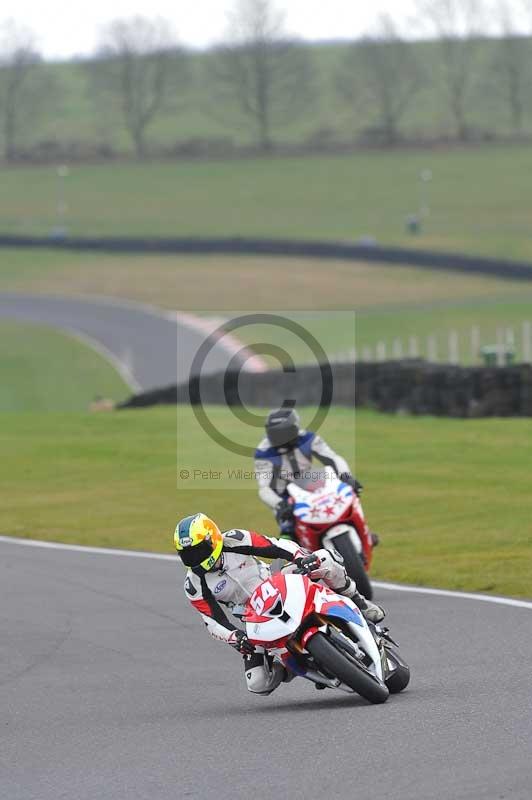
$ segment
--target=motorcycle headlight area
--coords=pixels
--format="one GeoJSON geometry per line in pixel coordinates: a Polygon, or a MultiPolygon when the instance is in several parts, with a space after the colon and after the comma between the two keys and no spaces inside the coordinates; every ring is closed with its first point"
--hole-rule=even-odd
{"type": "Polygon", "coordinates": [[[263,611],[263,616],[278,619],[283,622],[287,622],[291,618],[284,608],[284,604],[280,595],[272,607],[268,609],[263,611]]]}

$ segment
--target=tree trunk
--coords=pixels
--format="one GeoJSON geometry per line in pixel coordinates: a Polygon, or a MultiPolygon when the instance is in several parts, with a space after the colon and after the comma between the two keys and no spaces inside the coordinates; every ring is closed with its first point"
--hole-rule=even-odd
{"type": "Polygon", "coordinates": [[[261,113],[258,120],[259,146],[261,151],[266,153],[272,151],[272,143],[270,133],[269,119],[267,113],[261,113]]]}
{"type": "Polygon", "coordinates": [[[142,125],[138,125],[129,129],[134,144],[136,156],[140,159],[144,159],[146,156],[146,146],[144,126],[142,125]]]}
{"type": "Polygon", "coordinates": [[[11,162],[15,160],[16,154],[16,147],[15,143],[16,139],[16,89],[14,85],[10,84],[7,89],[4,111],[4,157],[7,162],[11,162]]]}
{"type": "Polygon", "coordinates": [[[522,130],[523,112],[523,105],[519,88],[515,83],[512,83],[510,87],[510,95],[509,99],[510,103],[510,114],[514,132],[519,132],[522,130]]]}
{"type": "Polygon", "coordinates": [[[469,137],[469,128],[464,107],[464,99],[460,88],[456,88],[452,90],[451,105],[451,109],[455,124],[457,137],[461,141],[467,141],[469,137]]]}

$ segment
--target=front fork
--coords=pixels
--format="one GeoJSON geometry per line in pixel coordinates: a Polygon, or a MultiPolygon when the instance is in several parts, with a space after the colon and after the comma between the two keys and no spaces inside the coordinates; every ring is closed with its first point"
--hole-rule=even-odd
{"type": "Polygon", "coordinates": [[[390,675],[390,671],[387,654],[387,649],[392,645],[398,647],[398,644],[391,636],[388,628],[375,625],[374,623],[368,622],[368,624],[374,637],[379,652],[383,677],[384,681],[390,675]]]}

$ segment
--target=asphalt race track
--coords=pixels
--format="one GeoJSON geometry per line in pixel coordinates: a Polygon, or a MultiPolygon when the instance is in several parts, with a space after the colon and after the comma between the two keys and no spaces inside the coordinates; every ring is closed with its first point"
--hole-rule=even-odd
{"type": "Polygon", "coordinates": [[[319,691],[299,678],[267,698],[248,695],[244,687],[239,654],[208,637],[198,616],[187,605],[182,593],[182,568],[175,561],[29,547],[5,540],[0,541],[0,795],[3,800],[77,800],[273,799],[299,797],[405,800],[529,800],[532,793],[532,608],[503,606],[474,600],[379,590],[379,597],[389,609],[389,624],[413,670],[410,689],[379,707],[331,690],[319,691]]]}
{"type": "MultiPolygon", "coordinates": [[[[207,335],[178,322],[172,312],[165,313],[136,304],[117,301],[92,300],[6,293],[0,293],[0,317],[45,324],[58,328],[76,332],[90,338],[111,353],[113,357],[131,372],[136,389],[150,389],[188,380],[193,357],[207,335]]],[[[227,366],[233,353],[216,344],[201,373],[222,370],[227,366]]]]}

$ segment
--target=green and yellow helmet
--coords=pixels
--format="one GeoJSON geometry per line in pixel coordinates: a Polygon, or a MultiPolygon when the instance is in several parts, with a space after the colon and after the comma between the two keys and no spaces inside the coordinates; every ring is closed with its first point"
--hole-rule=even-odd
{"type": "Polygon", "coordinates": [[[222,533],[214,521],[201,512],[181,519],[175,528],[174,539],[175,547],[185,566],[192,568],[201,568],[206,572],[213,568],[222,553],[223,543],[222,533]]]}

